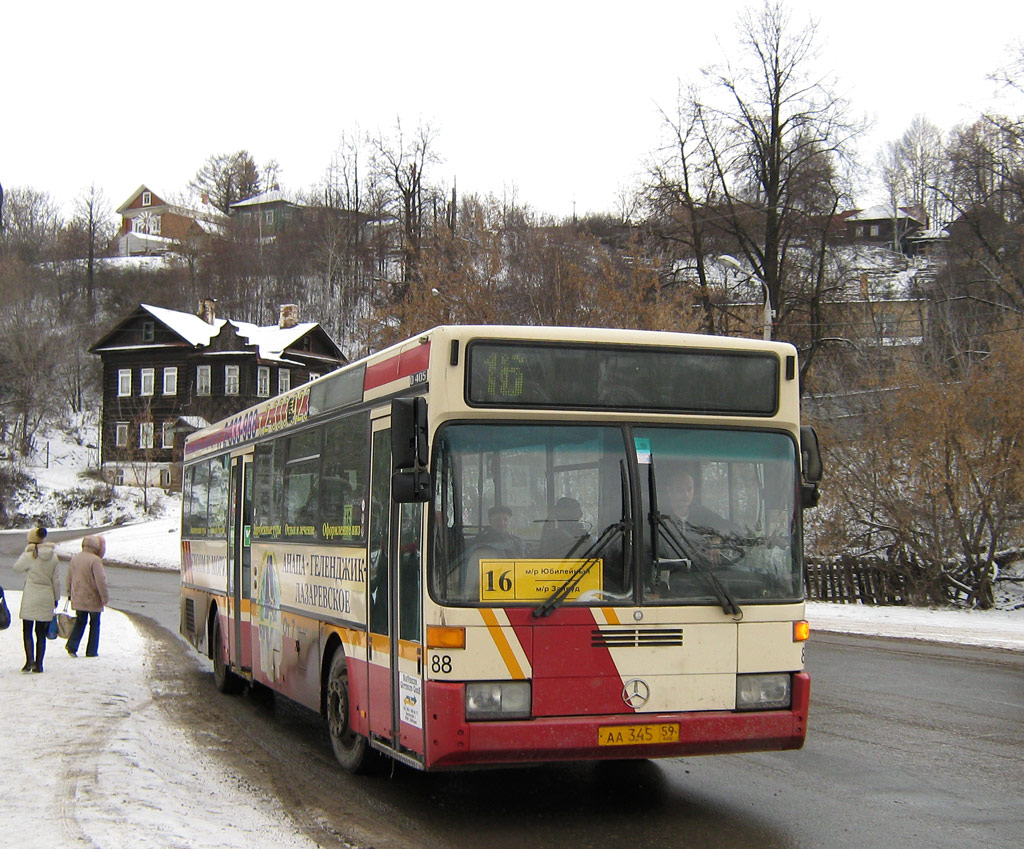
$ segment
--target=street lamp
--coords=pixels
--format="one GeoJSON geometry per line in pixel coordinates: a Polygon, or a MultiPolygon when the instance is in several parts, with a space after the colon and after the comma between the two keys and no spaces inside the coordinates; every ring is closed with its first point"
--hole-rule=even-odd
{"type": "MultiPolygon", "coordinates": [[[[767,341],[772,338],[772,321],[774,313],[772,308],[770,291],[765,281],[760,278],[756,278],[763,288],[764,296],[764,304],[762,317],[763,339],[767,341]]],[[[730,255],[722,255],[718,257],[719,262],[734,269],[746,277],[748,281],[755,279],[740,263],[736,258],[730,255]]]]}

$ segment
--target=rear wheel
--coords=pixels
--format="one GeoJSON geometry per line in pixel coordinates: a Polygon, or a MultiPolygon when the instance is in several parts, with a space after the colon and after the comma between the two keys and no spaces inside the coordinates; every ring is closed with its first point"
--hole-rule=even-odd
{"type": "Polygon", "coordinates": [[[227,652],[219,617],[214,619],[213,628],[212,650],[213,658],[213,669],[215,684],[219,691],[226,694],[234,694],[241,690],[244,681],[230,671],[227,659],[227,652]]]}
{"type": "Polygon", "coordinates": [[[328,728],[334,753],[338,762],[347,772],[358,773],[366,771],[370,765],[371,755],[367,739],[353,730],[350,721],[350,704],[347,661],[343,650],[339,649],[333,655],[328,675],[326,706],[328,728]]]}

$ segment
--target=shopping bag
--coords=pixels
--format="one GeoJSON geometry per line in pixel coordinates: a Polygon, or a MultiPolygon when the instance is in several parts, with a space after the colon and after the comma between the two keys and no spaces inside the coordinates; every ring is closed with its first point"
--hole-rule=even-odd
{"type": "Polygon", "coordinates": [[[76,615],[68,614],[68,603],[66,600],[62,611],[56,614],[58,633],[61,639],[68,639],[71,635],[76,619],[76,615]]]}
{"type": "Polygon", "coordinates": [[[57,614],[54,614],[48,627],[46,637],[51,640],[56,639],[59,633],[58,627],[57,614]]]}

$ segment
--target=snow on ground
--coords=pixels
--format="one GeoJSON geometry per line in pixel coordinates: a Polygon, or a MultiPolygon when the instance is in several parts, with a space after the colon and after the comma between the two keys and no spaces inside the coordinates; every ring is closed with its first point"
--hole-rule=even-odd
{"type": "Polygon", "coordinates": [[[0,746],[7,773],[0,799],[0,844],[21,849],[47,849],[79,847],[177,849],[184,846],[197,849],[270,845],[291,849],[311,849],[317,845],[300,834],[275,797],[238,782],[169,723],[153,699],[151,688],[159,685],[146,676],[145,639],[124,614],[109,609],[103,613],[99,658],[69,657],[61,639],[48,641],[43,674],[21,673],[24,657],[21,640],[20,591],[4,588],[15,619],[10,629],[0,633],[0,701],[9,726],[0,746]],[[193,805],[202,799],[200,811],[193,805]]]}
{"type": "MultiPolygon", "coordinates": [[[[144,638],[124,614],[110,609],[103,614],[100,658],[68,657],[62,640],[50,641],[43,675],[18,672],[24,660],[17,617],[9,630],[0,634],[0,703],[18,731],[0,743],[0,750],[12,776],[0,794],[0,819],[5,844],[25,849],[88,846],[134,849],[145,833],[144,845],[155,849],[247,847],[258,843],[293,849],[305,849],[316,845],[298,834],[276,798],[239,783],[170,724],[152,699],[151,688],[159,685],[147,678],[144,638]],[[202,816],[197,816],[190,802],[202,798],[202,816]]],[[[959,611],[809,603],[807,609],[813,632],[828,631],[907,638],[1024,651],[1024,611],[959,611]]],[[[177,569],[178,520],[164,519],[106,531],[109,560],[177,569]]],[[[7,587],[8,602],[16,617],[21,593],[7,587]]],[[[70,556],[81,544],[63,542],[58,548],[70,556]]]]}

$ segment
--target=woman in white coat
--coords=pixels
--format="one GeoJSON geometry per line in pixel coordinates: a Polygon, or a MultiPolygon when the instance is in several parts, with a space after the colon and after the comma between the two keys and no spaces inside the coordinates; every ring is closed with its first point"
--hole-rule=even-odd
{"type": "Polygon", "coordinates": [[[46,635],[60,592],[58,561],[53,544],[43,542],[48,532],[41,527],[29,531],[27,547],[14,564],[14,571],[27,572],[20,610],[20,616],[23,621],[23,636],[26,659],[22,672],[42,673],[46,644],[46,635]]]}

